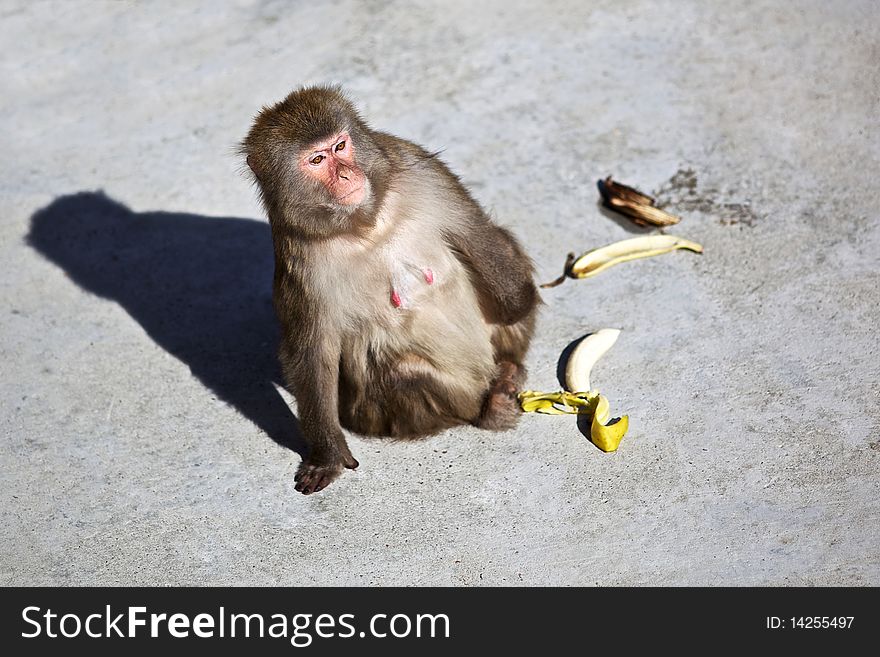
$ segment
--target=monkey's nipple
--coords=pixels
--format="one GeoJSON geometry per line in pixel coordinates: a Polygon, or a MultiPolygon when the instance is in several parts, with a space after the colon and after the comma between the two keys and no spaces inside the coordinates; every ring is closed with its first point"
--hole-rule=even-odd
{"type": "Polygon", "coordinates": [[[400,294],[396,290],[392,289],[391,294],[391,301],[392,305],[396,308],[400,308],[402,305],[402,300],[400,294]]]}
{"type": "Polygon", "coordinates": [[[424,279],[428,285],[432,285],[434,282],[434,273],[429,267],[423,270],[424,279]]]}

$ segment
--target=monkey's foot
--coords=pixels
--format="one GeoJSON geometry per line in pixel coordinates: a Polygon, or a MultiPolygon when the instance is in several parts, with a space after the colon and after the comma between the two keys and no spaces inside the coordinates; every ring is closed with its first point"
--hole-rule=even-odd
{"type": "Polygon", "coordinates": [[[521,380],[524,376],[524,369],[516,364],[508,362],[504,362],[499,365],[499,376],[492,384],[484,401],[480,416],[474,424],[480,428],[495,431],[501,431],[510,429],[516,426],[522,414],[522,410],[517,397],[521,384],[521,380]]]}
{"type": "Polygon", "coordinates": [[[325,488],[343,473],[344,469],[356,469],[359,464],[352,456],[349,461],[341,461],[330,464],[323,463],[319,464],[313,463],[308,460],[302,462],[294,478],[296,490],[306,495],[317,492],[325,488]]]}

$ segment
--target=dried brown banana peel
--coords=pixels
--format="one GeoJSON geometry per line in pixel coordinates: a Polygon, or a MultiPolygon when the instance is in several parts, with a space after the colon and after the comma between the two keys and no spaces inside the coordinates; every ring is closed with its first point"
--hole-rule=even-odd
{"type": "Polygon", "coordinates": [[[598,189],[606,207],[626,215],[641,226],[669,226],[677,223],[682,219],[655,207],[655,199],[633,188],[614,181],[610,175],[606,179],[597,181],[598,189]]]}

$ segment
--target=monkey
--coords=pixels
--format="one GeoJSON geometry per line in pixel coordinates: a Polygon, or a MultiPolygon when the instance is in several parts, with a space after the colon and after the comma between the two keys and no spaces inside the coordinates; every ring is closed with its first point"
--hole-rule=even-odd
{"type": "Polygon", "coordinates": [[[534,265],[514,235],[489,217],[458,178],[437,155],[409,141],[371,128],[339,86],[312,86],[296,89],[280,102],[262,108],[240,146],[271,226],[275,264],[272,299],[280,327],[279,357],[285,384],[296,399],[300,425],[309,449],[295,476],[295,490],[307,495],[323,490],[345,470],[358,468],[342,429],[361,435],[409,439],[425,437],[462,424],[501,432],[515,426],[522,412],[516,398],[527,374],[523,362],[534,330],[540,298],[534,282],[534,265]]]}

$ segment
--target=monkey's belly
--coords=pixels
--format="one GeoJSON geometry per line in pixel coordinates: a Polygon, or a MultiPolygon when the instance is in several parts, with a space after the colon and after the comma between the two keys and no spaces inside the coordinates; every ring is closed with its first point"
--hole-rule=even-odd
{"type": "Polygon", "coordinates": [[[344,341],[340,369],[340,388],[339,411],[343,426],[362,434],[413,437],[434,433],[455,425],[473,421],[479,414],[484,395],[494,375],[495,368],[490,327],[485,323],[472,290],[451,285],[437,295],[409,308],[393,308],[400,323],[395,330],[377,329],[350,334],[344,341]]]}

